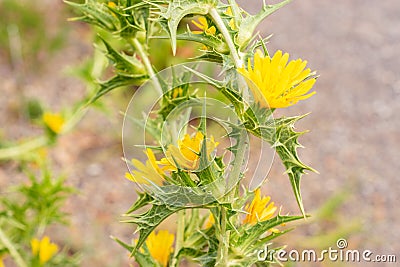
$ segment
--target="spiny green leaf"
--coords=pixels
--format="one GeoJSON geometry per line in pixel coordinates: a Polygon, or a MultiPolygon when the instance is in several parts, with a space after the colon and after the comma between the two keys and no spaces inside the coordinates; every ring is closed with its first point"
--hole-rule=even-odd
{"type": "Polygon", "coordinates": [[[168,217],[174,213],[184,208],[180,207],[176,207],[168,206],[164,204],[154,204],[151,208],[145,212],[141,214],[136,214],[130,215],[131,219],[126,220],[122,222],[137,224],[136,232],[139,232],[139,238],[134,249],[132,251],[132,255],[134,255],[138,249],[139,249],[150,234],[158,225],[168,217]]]}
{"type": "Polygon", "coordinates": [[[156,262],[154,260],[151,256],[150,254],[146,254],[138,252],[134,255],[136,261],[139,265],[141,267],[159,267],[160,265],[156,262]]]}
{"type": "Polygon", "coordinates": [[[236,241],[235,246],[239,247],[243,251],[253,251],[255,247],[252,247],[256,244],[253,240],[259,240],[261,236],[269,230],[284,223],[297,220],[304,219],[304,216],[283,216],[279,215],[271,219],[264,221],[258,222],[249,228],[244,230],[244,234],[243,232],[236,241]]]}
{"type": "Polygon", "coordinates": [[[100,38],[105,46],[107,50],[107,56],[114,64],[117,74],[121,76],[135,78],[140,77],[146,74],[146,70],[144,65],[134,56],[128,56],[115,50],[110,44],[101,37],[100,38]]]}
{"type": "Polygon", "coordinates": [[[154,200],[154,198],[152,196],[145,192],[143,193],[139,193],[138,191],[138,198],[135,202],[129,209],[125,214],[129,214],[147,205],[152,203],[154,200]]]}
{"type": "Polygon", "coordinates": [[[212,0],[198,0],[194,1],[186,0],[171,0],[167,8],[162,6],[158,6],[160,10],[159,14],[164,20],[168,28],[168,34],[170,35],[172,48],[174,54],[176,53],[176,49],[177,29],[180,22],[185,16],[192,14],[206,15],[209,12],[210,8],[215,6],[216,1],[212,0]]]}
{"type": "Polygon", "coordinates": [[[139,77],[133,78],[116,75],[107,81],[105,82],[100,83],[100,87],[99,88],[95,93],[93,97],[88,101],[87,105],[91,104],[101,97],[114,89],[125,86],[136,86],[140,85],[146,81],[148,77],[149,76],[145,75],[139,77]]]}
{"type": "Polygon", "coordinates": [[[238,33],[236,40],[236,43],[241,47],[245,47],[253,37],[254,32],[256,28],[265,18],[273,13],[290,2],[292,0],[285,0],[277,4],[271,5],[266,5],[264,4],[262,9],[258,14],[254,15],[249,15],[243,19],[240,25],[238,33]]]}
{"type": "Polygon", "coordinates": [[[301,176],[303,175],[305,170],[316,172],[314,169],[302,163],[297,154],[297,148],[301,146],[298,141],[299,136],[306,132],[296,132],[294,129],[294,124],[306,115],[302,116],[288,117],[284,117],[267,121],[264,125],[258,126],[254,129],[249,129],[252,133],[265,139],[274,148],[281,159],[286,169],[286,173],[288,174],[296,199],[296,200],[303,215],[305,215],[305,212],[301,196],[300,185],[301,176]]]}
{"type": "Polygon", "coordinates": [[[92,0],[87,0],[82,4],[74,3],[76,2],[65,1],[65,3],[73,7],[78,11],[84,15],[70,20],[80,20],[100,27],[110,31],[113,31],[117,30],[116,24],[119,23],[118,19],[114,16],[107,7],[105,3],[102,3],[98,1],[92,0]]]}
{"type": "Polygon", "coordinates": [[[128,244],[115,237],[110,237],[120,245],[126,249],[130,252],[133,250],[134,246],[128,244]]]}
{"type": "Polygon", "coordinates": [[[178,34],[176,38],[179,40],[182,40],[191,41],[203,44],[208,47],[220,54],[225,54],[229,53],[229,49],[225,42],[218,38],[210,35],[196,34],[191,33],[189,29],[186,33],[178,34]]]}

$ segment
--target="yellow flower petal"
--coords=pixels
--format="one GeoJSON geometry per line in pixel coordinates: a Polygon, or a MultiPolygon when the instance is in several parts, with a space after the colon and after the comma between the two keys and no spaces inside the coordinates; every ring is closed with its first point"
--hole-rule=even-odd
{"type": "Polygon", "coordinates": [[[131,161],[136,170],[134,170],[130,173],[125,173],[125,178],[132,181],[136,183],[145,184],[149,184],[153,183],[159,186],[163,184],[164,179],[163,174],[164,176],[164,171],[159,167],[154,154],[151,149],[147,148],[144,152],[148,158],[145,165],[140,161],[136,159],[132,159],[131,161]]]}
{"type": "Polygon", "coordinates": [[[36,238],[31,240],[31,244],[32,254],[35,256],[39,256],[39,260],[41,264],[43,264],[47,262],[57,253],[59,249],[57,245],[53,243],[51,243],[49,237],[45,236],[40,240],[36,239],[36,238]]]}
{"type": "Polygon", "coordinates": [[[156,233],[154,231],[150,234],[145,242],[148,249],[152,258],[159,262],[162,266],[166,266],[168,265],[169,257],[173,249],[174,235],[170,233],[166,230],[161,230],[156,233]]]}
{"type": "Polygon", "coordinates": [[[206,222],[205,223],[205,229],[207,229],[211,227],[215,224],[215,219],[212,213],[210,211],[210,214],[206,222]]]}
{"type": "Polygon", "coordinates": [[[303,100],[312,96],[315,92],[307,94],[311,89],[315,83],[316,79],[309,77],[313,75],[310,69],[305,69],[307,62],[300,59],[289,61],[289,54],[284,54],[279,50],[274,54],[272,58],[265,56],[259,50],[254,54],[253,67],[249,58],[247,69],[239,67],[238,72],[244,76],[248,85],[254,96],[255,101],[263,107],[270,108],[284,108],[296,104],[299,100],[303,100]]]}
{"type": "Polygon", "coordinates": [[[231,7],[228,7],[224,13],[225,14],[229,16],[233,16],[233,13],[231,7]]]}
{"type": "MultiPolygon", "coordinates": [[[[197,132],[193,137],[187,134],[182,139],[178,141],[178,146],[173,145],[169,145],[166,154],[166,158],[161,159],[158,163],[165,166],[161,170],[167,170],[174,171],[178,169],[176,168],[187,170],[194,170],[198,168],[199,161],[200,157],[200,153],[204,140],[204,136],[201,132],[197,132]]],[[[207,156],[210,156],[215,149],[219,143],[214,141],[214,138],[211,136],[210,140],[206,140],[206,146],[207,156]]]]}
{"type": "Polygon", "coordinates": [[[46,126],[47,125],[54,133],[58,133],[57,134],[61,132],[65,121],[61,114],[55,113],[45,112],[43,115],[42,119],[46,126]]]}
{"type": "Polygon", "coordinates": [[[213,26],[209,27],[207,20],[205,17],[202,16],[198,18],[198,22],[194,20],[192,20],[192,23],[202,31],[192,31],[192,33],[197,34],[201,34],[205,33],[206,35],[210,35],[214,36],[216,33],[216,28],[213,26]]]}
{"type": "Polygon", "coordinates": [[[270,201],[270,196],[261,198],[261,193],[259,188],[255,190],[255,195],[251,203],[246,205],[245,210],[248,213],[243,221],[244,224],[248,224],[253,225],[260,221],[264,221],[269,219],[273,217],[274,214],[277,209],[273,202],[269,203],[270,201]]]}

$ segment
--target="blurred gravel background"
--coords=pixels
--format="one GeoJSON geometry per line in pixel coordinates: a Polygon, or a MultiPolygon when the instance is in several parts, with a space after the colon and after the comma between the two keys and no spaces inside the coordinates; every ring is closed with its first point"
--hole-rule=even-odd
{"type": "MultiPolygon", "coordinates": [[[[285,111],[285,115],[312,113],[297,124],[299,130],[312,129],[300,141],[307,148],[300,150],[301,159],[318,170],[321,174],[310,174],[303,177],[302,186],[305,207],[311,214],[336,193],[347,189],[350,194],[336,216],[345,218],[340,222],[345,225],[353,221],[359,222],[362,227],[348,236],[349,247],[355,249],[371,249],[374,253],[395,254],[400,262],[400,209],[396,206],[399,202],[400,182],[398,176],[400,172],[400,122],[398,116],[400,109],[400,2],[396,0],[374,1],[350,0],[325,1],[297,0],[268,18],[259,30],[263,36],[274,34],[269,45],[270,52],[279,49],[289,53],[293,59],[300,57],[308,60],[310,69],[317,70],[321,76],[315,87],[317,95],[285,111]]],[[[66,241],[72,247],[83,252],[83,266],[127,266],[127,253],[108,237],[112,235],[128,240],[131,236],[132,228],[118,222],[119,215],[128,209],[135,197],[135,187],[123,178],[126,168],[122,160],[120,137],[122,121],[119,111],[125,109],[125,104],[114,104],[109,100],[109,116],[91,110],[75,131],[62,137],[50,154],[60,172],[68,176],[68,182],[79,189],[80,193],[69,201],[65,211],[72,213],[71,222],[68,231],[53,229],[56,239],[66,241]]],[[[35,135],[37,128],[28,125],[19,114],[19,94],[40,99],[55,111],[80,97],[85,89],[80,81],[66,74],[67,70],[82,63],[84,59],[90,57],[92,49],[92,35],[87,26],[79,23],[68,23],[65,19],[71,16],[60,1],[38,1],[38,7],[49,15],[45,18],[48,25],[68,28],[63,49],[51,55],[39,54],[39,62],[27,67],[22,67],[11,61],[6,52],[0,50],[0,114],[1,135],[6,140],[17,140],[35,135]]],[[[283,168],[276,162],[264,190],[271,194],[276,203],[283,206],[283,212],[299,213],[287,178],[282,174],[283,168]]],[[[0,192],[6,186],[25,180],[13,163],[2,163],[0,167],[0,192]]],[[[304,231],[309,238],[326,226],[317,221],[306,227],[294,231],[304,231]]],[[[254,13],[262,1],[238,1],[249,13],[254,13]]],[[[293,242],[307,247],[307,239],[301,239],[293,242]]],[[[288,239],[289,247],[296,248],[288,239]]],[[[354,266],[352,262],[344,266],[354,266]]],[[[297,266],[310,266],[306,263],[297,266]]]]}

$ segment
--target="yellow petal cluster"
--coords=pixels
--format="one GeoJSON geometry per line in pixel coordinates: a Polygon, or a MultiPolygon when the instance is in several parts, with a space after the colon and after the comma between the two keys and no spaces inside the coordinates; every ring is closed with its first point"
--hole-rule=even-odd
{"type": "Polygon", "coordinates": [[[205,33],[206,35],[210,35],[214,36],[216,33],[216,28],[213,26],[209,27],[209,25],[206,18],[202,16],[198,18],[198,22],[194,20],[192,20],[192,23],[202,31],[192,31],[192,33],[197,34],[201,34],[205,33]]]}
{"type": "Polygon", "coordinates": [[[111,8],[116,8],[117,6],[115,2],[109,1],[107,5],[111,8]]]}
{"type": "MultiPolygon", "coordinates": [[[[204,136],[201,132],[197,132],[192,138],[189,134],[185,134],[184,138],[178,141],[178,146],[169,145],[166,153],[166,158],[161,159],[159,163],[164,165],[163,170],[174,171],[178,168],[188,170],[194,170],[198,168],[200,156],[200,152],[203,144],[204,136]]],[[[209,140],[206,140],[206,146],[207,156],[211,155],[212,151],[217,147],[219,143],[214,141],[213,135],[209,140]]]]}
{"type": "MultiPolygon", "coordinates": [[[[231,18],[229,22],[229,25],[232,30],[237,30],[237,28],[235,24],[235,22],[233,18],[231,18]]],[[[230,17],[233,17],[233,15],[231,7],[228,7],[224,13],[226,15],[230,17]]]]}
{"type": "Polygon", "coordinates": [[[32,253],[34,256],[38,256],[39,258],[40,263],[43,264],[47,262],[57,253],[58,249],[59,249],[57,245],[53,243],[51,243],[49,237],[45,236],[41,240],[37,239],[36,238],[31,240],[31,243],[32,253]]]}
{"type": "Polygon", "coordinates": [[[262,107],[271,108],[284,108],[296,104],[299,100],[303,100],[308,98],[315,94],[315,92],[307,94],[317,80],[309,68],[305,69],[307,62],[301,59],[293,60],[288,63],[289,57],[288,53],[283,54],[279,49],[272,58],[264,55],[259,50],[255,53],[254,60],[254,67],[251,66],[251,61],[249,58],[247,70],[244,67],[237,70],[245,77],[250,89],[254,95],[255,99],[262,107]]]}
{"type": "Polygon", "coordinates": [[[277,208],[274,204],[274,202],[268,203],[270,202],[270,198],[269,196],[261,198],[261,193],[259,188],[255,190],[255,195],[251,203],[245,206],[245,211],[248,213],[243,221],[244,224],[248,224],[253,225],[257,223],[258,222],[267,220],[271,218],[274,214],[277,209],[277,208]]]}
{"type": "Polygon", "coordinates": [[[154,231],[150,234],[145,242],[151,256],[163,266],[167,266],[169,259],[170,254],[173,250],[174,234],[169,233],[169,231],[165,230],[161,230],[156,233],[154,231]]]}
{"type": "Polygon", "coordinates": [[[125,177],[130,180],[137,183],[146,184],[154,183],[155,184],[161,186],[164,180],[164,173],[157,164],[155,156],[151,149],[148,148],[143,152],[147,155],[148,159],[145,164],[136,159],[130,160],[136,169],[132,171],[132,174],[126,172],[125,177]]]}
{"type": "Polygon", "coordinates": [[[46,125],[47,125],[49,129],[55,133],[59,134],[61,132],[64,125],[65,121],[62,115],[58,113],[55,113],[45,112],[43,115],[42,119],[45,124],[46,125]]]}

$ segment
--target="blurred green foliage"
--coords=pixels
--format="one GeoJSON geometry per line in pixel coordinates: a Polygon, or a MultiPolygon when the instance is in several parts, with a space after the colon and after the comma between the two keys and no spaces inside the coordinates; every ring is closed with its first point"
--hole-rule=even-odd
{"type": "MultiPolygon", "coordinates": [[[[61,211],[67,197],[71,195],[75,190],[71,187],[64,185],[64,177],[52,178],[51,172],[43,166],[41,178],[37,178],[33,173],[28,173],[29,182],[8,189],[1,192],[0,199],[0,257],[9,256],[19,266],[33,266],[36,258],[32,253],[30,242],[35,238],[41,237],[45,234],[48,227],[55,224],[67,224],[67,214],[61,211]]],[[[71,256],[71,253],[66,247],[59,252],[48,262],[49,266],[79,266],[79,259],[76,254],[71,256]]]]}
{"type": "Polygon", "coordinates": [[[42,1],[16,0],[1,0],[0,5],[0,52],[4,53],[10,64],[16,64],[15,61],[23,60],[23,62],[29,64],[30,70],[34,71],[39,67],[38,63],[48,55],[58,50],[62,47],[66,40],[67,28],[66,23],[55,23],[52,20],[50,24],[48,13],[50,8],[42,5],[42,1]]]}

